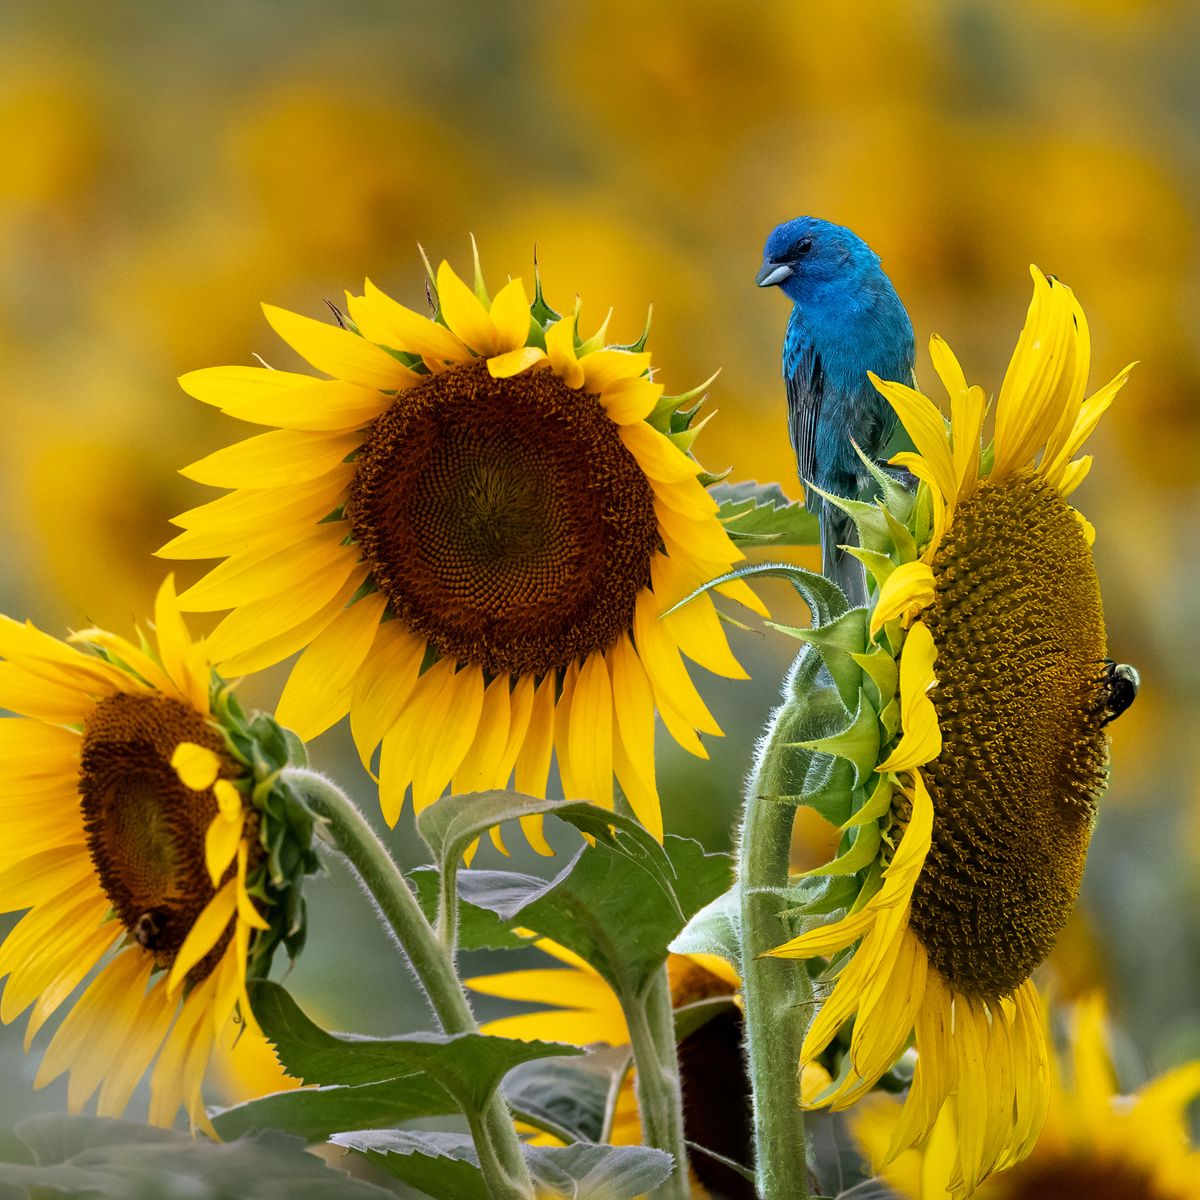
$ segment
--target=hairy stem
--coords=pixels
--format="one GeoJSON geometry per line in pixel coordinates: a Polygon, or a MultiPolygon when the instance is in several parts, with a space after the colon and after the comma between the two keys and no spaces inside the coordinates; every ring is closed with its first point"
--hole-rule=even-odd
{"type": "Polygon", "coordinates": [[[670,1153],[674,1159],[675,1168],[670,1177],[650,1194],[653,1200],[687,1200],[691,1193],[684,1130],[681,1086],[669,979],[665,962],[641,995],[622,1002],[628,1026],[636,1071],[635,1084],[644,1143],[670,1153]]]}
{"type": "Polygon", "coordinates": [[[789,937],[779,914],[790,905],[782,891],[788,884],[789,853],[795,810],[790,802],[776,798],[795,792],[787,773],[790,758],[788,707],[776,709],[759,750],[758,761],[747,787],[738,858],[746,1050],[753,1097],[756,1183],[759,1200],[808,1200],[808,1177],[803,1117],[797,1097],[800,1049],[811,1012],[812,988],[805,966],[792,960],[759,957],[789,937]]]}
{"type": "MultiPolygon", "coordinates": [[[[398,866],[360,811],[334,783],[317,772],[291,767],[286,773],[289,782],[327,824],[328,837],[356,871],[408,959],[445,1033],[478,1033],[478,1025],[453,966],[449,948],[437,937],[398,866]]],[[[531,1200],[533,1187],[511,1117],[501,1094],[495,1093],[481,1114],[467,1114],[483,1171],[493,1200],[531,1200]]]]}

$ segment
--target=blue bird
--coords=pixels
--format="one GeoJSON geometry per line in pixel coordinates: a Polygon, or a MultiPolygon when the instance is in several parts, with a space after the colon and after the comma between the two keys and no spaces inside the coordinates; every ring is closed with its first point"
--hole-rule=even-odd
{"type": "Polygon", "coordinates": [[[854,448],[854,442],[871,461],[879,461],[895,428],[896,414],[868,380],[868,370],[885,379],[913,382],[914,340],[910,319],[876,253],[851,230],[808,215],[780,224],[766,240],[763,264],[755,280],[759,287],[777,286],[794,303],[783,344],[783,373],[786,385],[790,437],[809,509],[819,515],[823,573],[841,586],[853,606],[866,603],[866,582],[861,564],[838,547],[855,542],[853,524],[847,515],[822,499],[813,486],[843,498],[864,498],[874,484],[854,448]]]}

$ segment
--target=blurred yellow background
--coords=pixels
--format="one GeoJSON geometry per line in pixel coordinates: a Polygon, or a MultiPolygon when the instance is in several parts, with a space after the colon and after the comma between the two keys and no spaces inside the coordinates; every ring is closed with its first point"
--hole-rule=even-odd
{"type": "MultiPolygon", "coordinates": [[[[549,299],[561,309],[582,295],[585,328],[614,306],[614,337],[635,338],[653,303],[652,352],[667,390],[683,390],[722,367],[711,397],[719,413],[697,446],[705,465],[798,489],[785,429],[779,352],[788,306],[752,285],[765,235],[780,220],[808,212],[852,226],[879,252],[914,320],[923,381],[932,380],[924,344],[935,329],[954,345],[972,380],[996,389],[1028,303],[1030,261],[1073,285],[1091,320],[1096,384],[1136,357],[1141,363],[1095,441],[1096,465],[1077,502],[1095,524],[1113,656],[1139,666],[1144,694],[1113,730],[1114,772],[1085,882],[1084,904],[1057,957],[1062,991],[1101,979],[1133,1037],[1129,1063],[1158,1068],[1200,1050],[1200,740],[1192,730],[1200,516],[1200,295],[1194,220],[1200,184],[1200,78],[1194,68],[1200,8],[1172,0],[847,0],[838,4],[526,0],[522,3],[218,2],[202,5],[53,1],[6,6],[0,18],[0,513],[2,609],[56,632],[95,621],[124,630],[145,611],[166,565],[150,553],[170,537],[169,516],[209,497],[176,469],[248,431],[185,398],[173,379],[194,367],[284,357],[257,308],[262,299],[317,316],[366,276],[416,306],[425,286],[417,244],[467,270],[473,230],[491,278],[531,274],[535,242],[549,299]]],[[[314,888],[311,948],[289,982],[340,1025],[382,1032],[424,1020],[406,978],[342,874],[314,888]]],[[[754,684],[705,683],[728,733],[706,764],[663,750],[668,827],[728,846],[742,774],[793,647],[774,634],[737,635],[754,684]]],[[[62,1097],[33,1098],[14,1029],[0,1032],[0,1070],[24,1081],[0,1099],[0,1126],[62,1097]]],[[[338,733],[314,747],[316,758],[374,800],[338,733]]],[[[808,820],[796,854],[811,857],[826,833],[808,820]]],[[[247,685],[249,699],[271,704],[279,674],[247,685]]],[[[785,621],[801,616],[783,591],[769,595],[785,621]]],[[[403,824],[394,842],[410,862],[419,857],[403,824]]]]}

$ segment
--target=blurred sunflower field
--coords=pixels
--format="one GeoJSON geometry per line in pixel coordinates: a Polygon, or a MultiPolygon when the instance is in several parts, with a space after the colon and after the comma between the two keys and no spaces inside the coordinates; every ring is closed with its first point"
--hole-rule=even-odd
{"type": "MultiPolygon", "coordinates": [[[[913,321],[922,391],[937,382],[925,345],[936,331],[991,394],[999,388],[1028,303],[1029,263],[1068,284],[1088,314],[1092,389],[1139,362],[1090,445],[1097,464],[1073,500],[1092,523],[1110,655],[1139,669],[1138,701],[1111,728],[1111,770],[1075,911],[1036,979],[1057,1004],[1102,1005],[1112,1026],[1105,1089],[1135,1093],[1200,1057],[1200,740],[1191,729],[1200,566],[1200,73],[1200,7],[1178,0],[852,0],[837,4],[581,0],[575,3],[227,2],[189,6],[49,0],[0,10],[0,520],[5,548],[0,610],[56,635],[97,626],[126,634],[149,614],[168,569],[184,596],[212,564],[154,556],[177,532],[170,519],[213,498],[179,470],[248,434],[244,425],[182,393],[176,378],[220,363],[307,370],[264,321],[262,302],[326,322],[365,281],[424,312],[429,261],[451,260],[469,284],[473,235],[493,293],[518,275],[561,313],[579,301],[583,337],[607,320],[607,341],[632,346],[649,320],[655,379],[678,395],[713,375],[695,453],[708,471],[802,493],[787,432],[780,360],[787,305],[754,283],[768,231],[805,212],[851,227],[878,252],[913,321]]],[[[733,850],[745,776],[797,645],[742,610],[728,640],[751,681],[692,671],[724,737],[705,736],[706,759],[686,752],[659,724],[655,759],[664,828],[717,853],[733,850]]],[[[308,946],[286,973],[287,990],[314,1022],[384,1038],[426,1028],[427,1002],[349,871],[335,859],[307,882],[308,946]]],[[[530,1005],[579,1007],[582,1017],[516,1036],[620,1041],[623,1021],[590,968],[541,929],[543,949],[463,948],[462,974],[480,983],[472,1002],[485,1028],[526,1021],[530,1005]],[[570,966],[569,996],[512,981],[507,972],[570,966]]],[[[408,804],[388,829],[346,720],[309,741],[309,762],[348,786],[405,871],[427,860],[408,804]]],[[[15,1125],[69,1104],[65,1079],[34,1090],[40,1054],[23,1052],[24,1021],[0,1027],[0,1160],[26,1156],[15,1125]]],[[[205,1095],[229,1105],[289,1084],[264,1044],[249,1037],[215,1051],[205,1095]]],[[[684,1078],[725,1080],[713,1127],[744,1128],[748,1102],[728,1048],[691,1043],[684,1078]]],[[[854,1182],[894,1118],[877,1095],[861,1126],[814,1124],[854,1182]]],[[[837,853],[838,829],[801,807],[792,837],[791,866],[806,871],[837,853]]],[[[559,868],[514,836],[509,860],[484,837],[471,866],[550,875],[559,868]]],[[[292,660],[250,676],[237,689],[243,707],[275,711],[292,660]]],[[[723,965],[672,955],[671,983],[704,975],[724,1005],[737,982],[723,965]]],[[[947,1184],[922,1192],[914,1150],[872,1195],[945,1197],[947,1184]]],[[[804,625],[809,613],[782,581],[760,587],[775,621],[804,625]]],[[[1200,1196],[1196,1161],[1180,1158],[1162,1196],[1200,1196]]],[[[770,554],[819,571],[818,549],[803,545],[770,554]]],[[[626,1093],[618,1122],[637,1141],[636,1107],[626,1093]]],[[[195,633],[211,633],[217,613],[189,614],[195,633]]],[[[1187,1114],[1187,1097],[1159,1105],[1143,1111],[1187,1114]]],[[[996,1190],[1016,1200],[1075,1193],[996,1190]]],[[[363,1182],[396,1183],[359,1160],[363,1182]]],[[[721,1153],[745,1161],[736,1136],[721,1153]]],[[[798,1090],[820,1089],[806,1068],[798,1090]]]]}

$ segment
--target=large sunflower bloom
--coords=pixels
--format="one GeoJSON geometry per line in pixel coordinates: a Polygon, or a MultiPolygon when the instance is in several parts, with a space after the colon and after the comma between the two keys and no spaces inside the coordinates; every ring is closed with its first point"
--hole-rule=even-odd
{"type": "MultiPolygon", "coordinates": [[[[552,757],[556,757],[565,795],[612,806],[614,774],[642,823],[661,834],[652,742],[656,710],[680,745],[704,757],[700,734],[720,731],[689,677],[680,653],[721,676],[743,678],[711,603],[702,598],[664,617],[677,602],[740,559],[688,452],[697,431],[651,377],[648,353],[578,338],[576,317],[560,318],[513,279],[489,302],[479,274],[473,291],[444,262],[436,274],[437,318],[431,320],[396,303],[368,281],[362,296],[347,296],[350,327],[342,328],[267,306],[266,318],[285,341],[329,380],[259,367],[214,368],[183,376],[184,390],[236,417],[278,428],[204,458],[183,473],[234,492],[177,518],[186,531],[162,550],[174,557],[229,556],[180,599],[192,611],[232,608],[209,640],[225,672],[255,671],[303,649],[281,697],[278,718],[307,740],[350,713],[353,739],[368,766],[377,747],[384,818],[394,825],[409,787],[418,812],[451,785],[457,793],[507,786],[544,796],[552,757]]],[[[725,594],[760,609],[748,587],[735,580],[725,594]]],[[[525,828],[543,851],[539,819],[529,819],[525,828]]]]}
{"type": "MultiPolygon", "coordinates": [[[[977,1200],[1092,1200],[1195,1200],[1200,1174],[1200,1152],[1190,1143],[1187,1108],[1200,1092],[1200,1062],[1189,1063],[1154,1079],[1129,1097],[1119,1094],[1105,1040],[1104,1005],[1097,996],[1079,1004],[1072,1015],[1070,1046],[1058,1064],[1051,1060],[1051,1092],[1045,1126],[1035,1149],[1021,1164],[988,1180],[977,1193],[977,1200]]],[[[917,1200],[947,1200],[954,1164],[955,1132],[951,1110],[944,1109],[928,1141],[884,1166],[883,1179],[901,1196],[917,1200]]],[[[854,1133],[873,1161],[884,1157],[900,1112],[896,1101],[879,1095],[854,1118],[854,1133]]]]}
{"type": "Polygon", "coordinates": [[[263,870],[256,812],[246,799],[247,772],[231,753],[210,701],[210,669],[203,644],[189,641],[169,577],[156,598],[154,649],[94,628],[79,633],[66,644],[27,625],[0,616],[0,706],[22,715],[0,721],[0,824],[0,911],[28,910],[0,947],[0,978],[8,976],[0,1002],[0,1017],[7,1024],[31,1007],[25,1047],[88,975],[95,973],[51,1038],[37,1076],[37,1087],[69,1071],[69,1108],[77,1112],[99,1088],[98,1113],[120,1115],[157,1053],[151,1080],[150,1121],[169,1126],[183,1103],[193,1124],[212,1132],[201,1101],[201,1083],[215,1042],[236,1018],[252,1022],[246,991],[247,964],[269,926],[248,890],[248,879],[263,870]]]}
{"type": "Polygon", "coordinates": [[[829,871],[866,872],[858,900],[844,919],[805,933],[772,952],[783,957],[839,956],[836,982],[808,1032],[801,1052],[806,1061],[825,1051],[851,1016],[855,1024],[840,1078],[818,1102],[841,1109],[870,1090],[915,1034],[919,1065],[888,1155],[893,1157],[928,1134],[944,1104],[953,1106],[959,1134],[952,1191],[966,1196],[993,1170],[1023,1159],[1038,1138],[1049,1092],[1041,1006],[1030,974],[1050,950],[1075,901],[1107,762],[1106,721],[1114,715],[1100,595],[1090,550],[1091,528],[1066,502],[1092,461],[1077,456],[1127,374],[1085,399],[1089,344],[1086,320],[1070,290],[1034,269],[1034,298],[996,403],[994,444],[980,450],[986,403],[940,338],[931,343],[933,362],[950,396],[951,421],[924,395],[900,383],[874,381],[896,409],[918,451],[897,457],[921,481],[915,499],[892,486],[881,508],[848,504],[862,533],[861,555],[878,588],[867,639],[854,659],[865,688],[854,728],[871,736],[827,739],[811,747],[851,758],[868,785],[857,792],[857,810],[846,823],[848,851],[829,871]]]}

